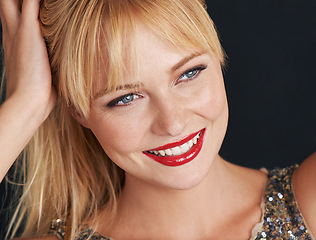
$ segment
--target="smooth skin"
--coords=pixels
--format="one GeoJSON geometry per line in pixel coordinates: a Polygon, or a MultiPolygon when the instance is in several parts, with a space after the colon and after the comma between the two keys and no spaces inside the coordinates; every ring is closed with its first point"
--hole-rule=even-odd
{"type": "MultiPolygon", "coordinates": [[[[225,161],[215,154],[212,159],[212,163],[204,178],[197,182],[190,179],[183,185],[174,185],[157,177],[153,180],[145,176],[138,175],[130,170],[128,174],[130,180],[126,186],[119,204],[119,215],[114,224],[110,230],[101,226],[96,230],[103,234],[112,236],[116,239],[151,239],[155,236],[167,239],[248,239],[253,225],[260,221],[261,215],[260,203],[267,176],[263,172],[236,166],[225,161]],[[174,226],[170,232],[170,222],[174,226]]],[[[7,99],[0,109],[0,155],[1,162],[0,177],[3,178],[9,168],[40,125],[46,119],[53,107],[56,100],[55,92],[51,84],[51,74],[45,45],[40,30],[38,19],[39,0],[24,0],[22,13],[19,12],[18,0],[0,0],[0,15],[3,27],[3,41],[7,74],[7,99]]],[[[312,233],[316,236],[316,184],[316,154],[312,154],[295,172],[293,176],[293,186],[298,204],[312,233]]],[[[181,136],[192,132],[170,131],[175,128],[179,130],[179,126],[170,125],[171,121],[160,119],[160,122],[152,122],[152,134],[160,135],[164,129],[164,139],[177,139],[174,135],[181,136]]],[[[95,108],[88,119],[77,118],[87,127],[91,129],[94,122],[100,120],[101,113],[95,108]]],[[[170,117],[178,118],[173,113],[180,114],[176,111],[171,111],[162,107],[163,102],[158,102],[157,107],[163,114],[167,110],[170,117]]],[[[126,154],[118,148],[113,153],[114,160],[121,161],[126,154]]],[[[38,240],[57,240],[53,235],[40,238],[31,238],[38,240]]],[[[168,143],[160,140],[155,139],[155,144],[168,143]]],[[[98,129],[92,129],[97,135],[98,129]]],[[[102,144],[102,135],[98,135],[102,144]]],[[[226,121],[224,117],[221,122],[226,121]]]]}

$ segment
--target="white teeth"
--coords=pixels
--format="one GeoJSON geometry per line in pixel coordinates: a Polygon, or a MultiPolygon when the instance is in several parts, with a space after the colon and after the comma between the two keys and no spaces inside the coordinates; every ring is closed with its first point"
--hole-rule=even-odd
{"type": "Polygon", "coordinates": [[[175,147],[171,149],[174,156],[176,155],[180,155],[181,153],[181,151],[180,147],[175,147]]]}
{"type": "Polygon", "coordinates": [[[190,148],[188,143],[184,143],[184,144],[180,146],[181,151],[181,155],[182,154],[188,151],[190,148]]]}
{"type": "Polygon", "coordinates": [[[168,149],[164,150],[167,156],[172,156],[172,150],[171,149],[168,149]]]}
{"type": "Polygon", "coordinates": [[[191,149],[197,142],[201,134],[201,132],[200,132],[193,138],[187,142],[179,146],[169,149],[154,151],[149,151],[149,153],[164,157],[165,156],[174,156],[181,155],[185,153],[191,149]]]}
{"type": "Polygon", "coordinates": [[[165,156],[166,154],[164,150],[160,150],[158,151],[161,156],[165,156]]]}

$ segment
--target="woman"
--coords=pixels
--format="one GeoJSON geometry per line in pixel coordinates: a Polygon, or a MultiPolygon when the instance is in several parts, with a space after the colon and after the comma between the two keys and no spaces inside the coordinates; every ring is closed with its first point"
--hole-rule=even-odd
{"type": "Polygon", "coordinates": [[[94,0],[69,1],[29,0],[24,2],[20,14],[18,0],[1,0],[1,7],[7,80],[7,99],[0,109],[2,177],[31,138],[24,155],[27,159],[27,165],[17,166],[27,170],[23,193],[10,230],[14,234],[22,224],[24,237],[41,237],[38,239],[88,239],[92,234],[95,238],[132,239],[288,239],[299,237],[311,240],[316,231],[315,218],[315,181],[316,155],[311,156],[301,166],[270,172],[248,169],[226,162],[218,154],[227,126],[228,110],[221,68],[224,63],[224,56],[213,25],[203,6],[203,2],[196,0],[167,0],[163,1],[141,0],[102,1],[94,0]],[[291,182],[295,191],[294,199],[291,182]]]}

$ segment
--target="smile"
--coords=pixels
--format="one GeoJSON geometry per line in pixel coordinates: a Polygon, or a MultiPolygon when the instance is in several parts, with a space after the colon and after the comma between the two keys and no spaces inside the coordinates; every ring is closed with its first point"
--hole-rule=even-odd
{"type": "Polygon", "coordinates": [[[195,137],[186,142],[180,146],[178,146],[171,148],[159,150],[149,151],[148,152],[155,155],[164,157],[167,156],[174,156],[181,155],[189,151],[197,142],[201,134],[201,132],[198,133],[198,134],[194,136],[195,137]]]}
{"type": "Polygon", "coordinates": [[[147,156],[156,161],[164,165],[169,166],[179,166],[189,162],[193,160],[198,154],[202,148],[205,129],[203,129],[200,131],[192,134],[188,136],[177,142],[172,143],[153,149],[142,152],[147,156]]]}

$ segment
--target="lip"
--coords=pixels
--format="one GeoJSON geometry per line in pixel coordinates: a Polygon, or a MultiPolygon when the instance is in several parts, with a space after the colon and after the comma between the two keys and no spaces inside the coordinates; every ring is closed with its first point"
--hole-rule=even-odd
{"type": "Polygon", "coordinates": [[[191,134],[179,141],[171,143],[161,146],[157,148],[146,151],[143,151],[143,155],[144,154],[150,158],[164,165],[169,166],[180,166],[185,164],[191,161],[198,155],[201,150],[203,144],[205,132],[205,128],[195,133],[191,134]],[[195,137],[198,133],[201,133],[199,138],[197,142],[190,150],[183,154],[174,156],[159,156],[149,153],[149,151],[156,151],[163,150],[179,146],[189,141],[195,137]]]}

